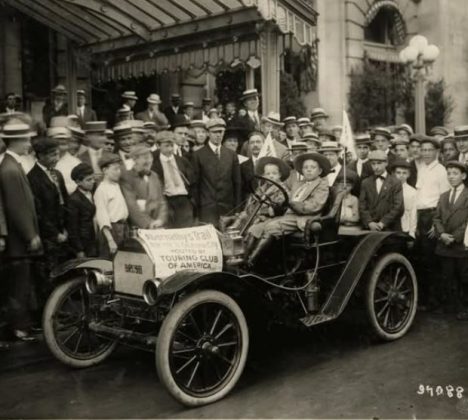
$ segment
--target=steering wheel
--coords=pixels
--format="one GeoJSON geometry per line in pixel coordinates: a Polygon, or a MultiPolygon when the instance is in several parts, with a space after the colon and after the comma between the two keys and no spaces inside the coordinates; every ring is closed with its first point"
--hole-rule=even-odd
{"type": "Polygon", "coordinates": [[[255,174],[254,178],[250,184],[250,191],[256,199],[260,204],[265,204],[271,206],[275,206],[279,204],[275,202],[267,195],[260,196],[256,191],[258,186],[254,181],[257,179],[267,184],[270,184],[276,187],[283,195],[284,201],[283,206],[288,207],[289,205],[289,196],[287,191],[282,185],[277,182],[267,178],[255,174]]]}

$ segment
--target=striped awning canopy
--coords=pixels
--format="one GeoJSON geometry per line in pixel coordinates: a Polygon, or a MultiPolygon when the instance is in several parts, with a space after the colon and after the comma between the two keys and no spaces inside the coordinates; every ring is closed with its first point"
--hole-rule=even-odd
{"type": "Polygon", "coordinates": [[[394,25],[395,37],[399,43],[397,44],[402,44],[404,42],[407,32],[406,24],[401,10],[398,4],[395,0],[376,0],[368,10],[366,14],[366,19],[365,26],[369,25],[376,16],[381,10],[387,10],[391,15],[394,25]]]}
{"type": "Polygon", "coordinates": [[[137,0],[3,0],[3,2],[63,34],[79,46],[97,47],[102,44],[111,49],[124,45],[132,45],[157,41],[162,37],[169,37],[172,31],[177,36],[176,28],[189,23],[199,23],[199,29],[206,23],[206,28],[212,27],[208,20],[249,9],[257,12],[260,18],[275,22],[281,31],[294,34],[300,44],[311,43],[317,14],[313,9],[310,0],[137,0]]]}

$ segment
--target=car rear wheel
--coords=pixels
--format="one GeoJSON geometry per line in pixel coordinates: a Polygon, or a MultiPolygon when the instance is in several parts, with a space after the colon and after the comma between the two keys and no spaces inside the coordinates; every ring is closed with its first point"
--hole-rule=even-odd
{"type": "Polygon", "coordinates": [[[180,302],[169,312],[162,325],[156,349],[156,366],[160,380],[175,399],[187,406],[199,406],[214,402],[222,398],[230,392],[242,374],[246,361],[249,344],[248,328],[244,314],[236,302],[224,293],[212,290],[206,290],[194,293],[180,302]]]}
{"type": "Polygon", "coordinates": [[[89,327],[89,322],[95,318],[99,303],[91,301],[85,287],[85,279],[80,277],[65,282],[57,287],[50,296],[44,309],[43,322],[44,338],[50,350],[56,358],[63,363],[76,368],[84,368],[98,364],[110,356],[116,345],[115,341],[96,335],[89,327]]]}
{"type": "Polygon", "coordinates": [[[417,307],[418,289],[416,275],[410,263],[403,255],[396,253],[389,253],[380,257],[370,273],[367,286],[366,301],[367,312],[372,331],[378,338],[388,341],[392,341],[405,335],[413,323],[417,307]]]}

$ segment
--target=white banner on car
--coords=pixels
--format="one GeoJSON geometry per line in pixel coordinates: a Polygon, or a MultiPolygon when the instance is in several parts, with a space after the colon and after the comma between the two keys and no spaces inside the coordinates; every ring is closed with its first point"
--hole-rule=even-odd
{"type": "Polygon", "coordinates": [[[157,278],[165,278],[179,271],[186,270],[201,272],[210,272],[221,271],[223,259],[221,245],[215,228],[211,225],[202,226],[182,229],[152,230],[148,230],[138,229],[138,235],[155,263],[155,273],[157,278]]]}

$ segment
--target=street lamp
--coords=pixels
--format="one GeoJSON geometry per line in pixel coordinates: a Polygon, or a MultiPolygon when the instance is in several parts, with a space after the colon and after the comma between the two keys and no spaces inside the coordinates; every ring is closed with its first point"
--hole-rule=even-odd
{"type": "Polygon", "coordinates": [[[439,55],[439,48],[435,45],[428,45],[427,39],[421,35],[416,35],[411,38],[408,46],[403,49],[399,55],[400,61],[412,67],[414,80],[416,81],[415,98],[415,118],[416,132],[421,133],[425,133],[425,101],[424,82],[429,68],[439,55]]]}

